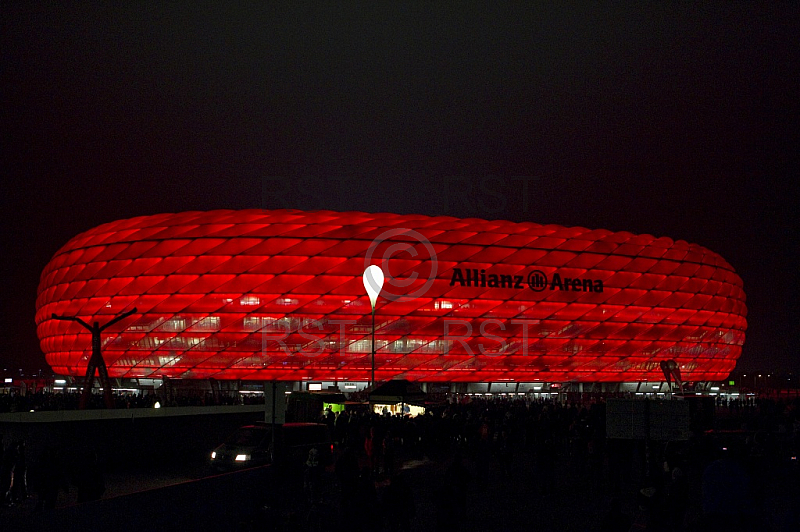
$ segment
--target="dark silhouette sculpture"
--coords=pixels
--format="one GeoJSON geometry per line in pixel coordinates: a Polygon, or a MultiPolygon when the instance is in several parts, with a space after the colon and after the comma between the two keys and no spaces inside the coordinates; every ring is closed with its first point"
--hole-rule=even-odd
{"type": "Polygon", "coordinates": [[[680,393],[684,392],[682,379],[681,378],[680,368],[675,360],[670,359],[670,360],[661,361],[660,366],[665,377],[671,394],[672,388],[672,381],[679,385],[680,393]]]}
{"type": "Polygon", "coordinates": [[[78,323],[91,332],[92,336],[92,354],[88,364],[82,393],[79,404],[81,410],[86,408],[94,384],[95,370],[97,370],[101,386],[103,387],[104,399],[106,408],[111,409],[115,408],[111,392],[111,385],[106,365],[102,357],[101,348],[101,333],[110,326],[135,313],[138,309],[134,308],[129,311],[118,315],[101,327],[97,321],[90,325],[78,317],[59,316],[54,313],[52,315],[53,319],[65,321],[73,321],[78,323]]]}

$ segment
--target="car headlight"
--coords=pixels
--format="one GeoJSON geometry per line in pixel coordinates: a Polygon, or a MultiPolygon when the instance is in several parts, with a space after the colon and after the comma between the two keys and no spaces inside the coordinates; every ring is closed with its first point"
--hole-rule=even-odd
{"type": "Polygon", "coordinates": [[[216,453],[217,455],[216,451],[212,451],[211,456],[211,458],[212,460],[216,458],[216,453]]]}
{"type": "Polygon", "coordinates": [[[244,454],[239,454],[235,456],[235,461],[240,462],[249,461],[250,459],[250,455],[244,454]]]}

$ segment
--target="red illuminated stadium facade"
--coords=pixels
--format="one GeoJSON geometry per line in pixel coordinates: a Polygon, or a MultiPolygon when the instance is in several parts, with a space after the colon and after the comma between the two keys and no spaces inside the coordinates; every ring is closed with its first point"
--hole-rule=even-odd
{"type": "Polygon", "coordinates": [[[307,381],[369,381],[371,367],[371,309],[361,277],[367,265],[379,264],[387,278],[376,308],[376,379],[404,378],[423,382],[622,382],[663,380],[660,361],[676,360],[686,381],[712,381],[727,378],[741,353],[746,327],[745,296],[740,278],[723,258],[698,245],[645,235],[526,223],[389,214],[249,210],[162,214],[112,222],[80,234],[59,250],[43,271],[38,292],[36,319],[42,349],[54,371],[62,375],[83,376],[91,353],[91,335],[77,323],[52,319],[53,313],[101,323],[136,307],[135,313],[104,331],[102,350],[111,377],[307,381]]]}

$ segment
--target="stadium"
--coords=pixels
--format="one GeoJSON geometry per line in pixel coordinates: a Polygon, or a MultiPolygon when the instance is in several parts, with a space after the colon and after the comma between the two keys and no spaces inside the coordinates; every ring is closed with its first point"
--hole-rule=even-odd
{"type": "Polygon", "coordinates": [[[285,381],[304,391],[311,382],[324,386],[364,387],[371,379],[374,331],[374,369],[376,382],[400,379],[443,386],[470,383],[471,389],[512,389],[533,383],[658,383],[664,380],[660,363],[675,360],[686,383],[725,380],[740,357],[747,324],[742,280],[722,257],[700,246],[664,237],[532,223],[356,212],[277,210],[218,211],[150,215],[107,223],[72,238],[55,255],[41,274],[36,307],[37,332],[47,361],[58,375],[78,377],[85,373],[92,353],[92,334],[78,323],[54,319],[54,314],[102,324],[124,313],[131,313],[102,333],[102,353],[111,379],[183,379],[229,381],[285,381]],[[361,276],[374,263],[386,277],[373,311],[361,276]]]}

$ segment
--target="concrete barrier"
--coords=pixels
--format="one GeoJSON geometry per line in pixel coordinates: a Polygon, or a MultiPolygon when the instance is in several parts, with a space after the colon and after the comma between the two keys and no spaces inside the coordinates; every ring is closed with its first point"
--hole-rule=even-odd
{"type": "Polygon", "coordinates": [[[263,406],[224,406],[220,407],[179,407],[158,409],[102,410],[43,412],[4,414],[0,417],[0,435],[5,446],[23,439],[27,444],[29,461],[34,462],[46,446],[59,447],[66,457],[89,450],[94,451],[103,464],[114,466],[122,464],[133,465],[146,462],[167,464],[196,459],[210,451],[239,426],[263,420],[263,406]]]}
{"type": "Polygon", "coordinates": [[[75,421],[88,421],[104,419],[137,419],[191,416],[214,414],[257,413],[265,413],[265,405],[228,405],[226,406],[198,406],[150,408],[76,410],[42,411],[33,411],[6,413],[0,413],[0,423],[45,423],[75,421]]]}

